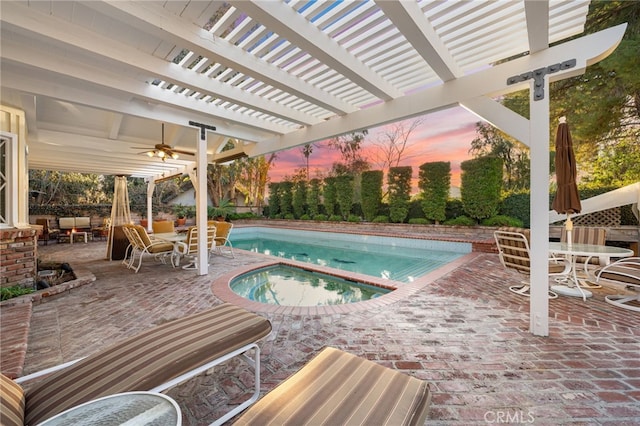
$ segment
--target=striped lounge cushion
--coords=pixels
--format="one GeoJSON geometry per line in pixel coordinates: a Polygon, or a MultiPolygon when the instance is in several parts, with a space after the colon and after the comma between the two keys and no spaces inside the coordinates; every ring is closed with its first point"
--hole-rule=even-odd
{"type": "Polygon", "coordinates": [[[427,382],[409,376],[331,347],[327,347],[300,370],[275,388],[240,416],[234,425],[357,425],[423,425],[427,417],[430,400],[430,392],[427,382]]]}
{"type": "Polygon", "coordinates": [[[9,378],[2,374],[0,374],[0,425],[5,426],[19,426],[23,425],[25,404],[23,389],[19,385],[9,378]]]}
{"type": "Polygon", "coordinates": [[[166,323],[109,347],[70,366],[29,387],[26,392],[25,423],[36,424],[71,407],[106,395],[130,391],[149,390],[193,369],[262,338],[271,332],[271,324],[267,319],[230,304],[224,304],[207,311],[166,323]]]}

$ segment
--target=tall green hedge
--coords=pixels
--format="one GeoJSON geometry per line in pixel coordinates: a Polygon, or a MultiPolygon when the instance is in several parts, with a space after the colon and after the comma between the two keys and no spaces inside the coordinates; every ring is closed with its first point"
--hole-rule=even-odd
{"type": "Polygon", "coordinates": [[[334,215],[336,211],[337,200],[336,183],[336,177],[328,177],[324,179],[323,203],[328,216],[334,215]]]}
{"type": "Polygon", "coordinates": [[[354,190],[353,181],[353,177],[350,175],[341,175],[336,178],[336,189],[337,201],[340,213],[343,219],[348,219],[353,203],[354,190]]]}
{"type": "Polygon", "coordinates": [[[284,181],[280,183],[280,202],[279,215],[284,218],[288,215],[292,214],[293,210],[293,182],[288,181],[284,181]]]}
{"type": "Polygon", "coordinates": [[[450,188],[451,176],[451,171],[450,162],[429,162],[421,165],[419,171],[419,187],[422,193],[422,208],[426,218],[434,221],[438,223],[446,219],[446,206],[450,188]]]}
{"type": "Polygon", "coordinates": [[[309,181],[309,190],[307,194],[307,205],[308,213],[312,218],[319,214],[320,210],[321,184],[320,179],[314,178],[309,181]]]}
{"type": "Polygon", "coordinates": [[[308,189],[306,180],[300,179],[295,184],[293,195],[292,204],[294,216],[297,218],[301,218],[306,212],[306,205],[307,193],[308,189]]]}
{"type": "Polygon", "coordinates": [[[382,199],[383,170],[371,170],[362,172],[361,190],[362,194],[361,196],[362,200],[361,206],[363,214],[366,221],[372,221],[377,216],[382,199]]]}
{"type": "Polygon", "coordinates": [[[411,185],[412,166],[403,166],[401,167],[393,167],[389,169],[388,176],[388,186],[390,210],[390,221],[396,223],[402,223],[406,218],[408,216],[411,185]]]}
{"type": "Polygon", "coordinates": [[[280,210],[280,182],[274,182],[269,184],[269,218],[275,218],[279,216],[280,210]]]}
{"type": "Polygon", "coordinates": [[[465,161],[461,163],[462,174],[461,177],[461,196],[465,212],[470,217],[478,221],[496,215],[500,206],[501,198],[503,163],[500,158],[486,156],[465,161]]]}

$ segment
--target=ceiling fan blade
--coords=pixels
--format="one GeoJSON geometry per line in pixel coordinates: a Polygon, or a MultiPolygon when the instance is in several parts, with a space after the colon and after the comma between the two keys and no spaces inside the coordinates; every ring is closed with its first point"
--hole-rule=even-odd
{"type": "Polygon", "coordinates": [[[187,151],[176,149],[171,149],[171,151],[176,153],[181,154],[193,156],[197,155],[196,154],[195,152],[187,151]]]}
{"type": "Polygon", "coordinates": [[[154,149],[153,148],[147,147],[129,147],[132,149],[142,149],[150,151],[154,149]]]}

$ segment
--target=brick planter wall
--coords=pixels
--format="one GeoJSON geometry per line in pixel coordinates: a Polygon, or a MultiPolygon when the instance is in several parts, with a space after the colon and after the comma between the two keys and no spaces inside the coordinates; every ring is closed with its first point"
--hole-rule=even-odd
{"type": "Polygon", "coordinates": [[[21,229],[11,228],[11,229],[0,229],[0,287],[8,287],[19,285],[26,287],[33,286],[35,280],[36,270],[37,246],[37,230],[32,228],[21,229]]]}

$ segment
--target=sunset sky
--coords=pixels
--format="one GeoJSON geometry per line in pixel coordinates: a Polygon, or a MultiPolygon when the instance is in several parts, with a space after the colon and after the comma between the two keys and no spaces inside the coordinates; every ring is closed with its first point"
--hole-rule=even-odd
{"type": "MultiPolygon", "coordinates": [[[[411,135],[401,166],[413,166],[414,191],[416,191],[419,167],[422,163],[436,161],[450,161],[452,173],[452,186],[460,187],[460,163],[472,157],[468,154],[471,142],[476,136],[475,125],[480,119],[461,107],[457,107],[433,113],[423,117],[423,122],[411,135]]],[[[295,169],[305,168],[305,159],[300,147],[280,152],[269,174],[272,183],[282,181],[284,177],[293,175],[295,169]]],[[[322,145],[315,144],[313,152],[309,158],[310,177],[317,176],[319,171],[325,174],[330,170],[333,163],[340,160],[340,155],[337,151],[329,149],[322,145]]],[[[371,141],[377,140],[381,128],[370,129],[363,146],[363,152],[370,162],[375,163],[371,141]]],[[[373,164],[372,169],[380,169],[379,165],[373,164]]]]}

